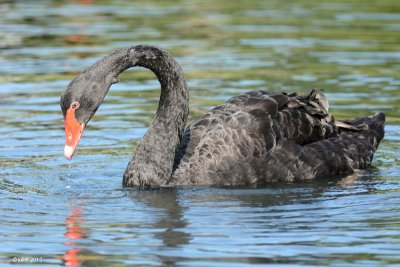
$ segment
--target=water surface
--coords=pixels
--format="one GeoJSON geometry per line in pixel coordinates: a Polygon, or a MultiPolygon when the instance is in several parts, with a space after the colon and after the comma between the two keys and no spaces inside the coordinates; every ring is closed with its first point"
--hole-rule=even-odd
{"type": "Polygon", "coordinates": [[[236,266],[263,265],[296,266],[400,266],[400,172],[399,168],[400,118],[400,5],[397,0],[371,1],[366,5],[354,0],[316,1],[301,0],[293,2],[262,1],[85,1],[1,1],[0,7],[0,261],[2,266],[11,266],[14,261],[20,261],[19,266],[126,266],[236,266]],[[87,127],[74,159],[70,162],[63,158],[64,133],[62,116],[58,102],[61,92],[75,75],[104,55],[118,48],[142,43],[153,44],[168,50],[182,64],[190,89],[190,120],[231,96],[250,90],[277,90],[304,92],[311,88],[324,88],[331,102],[331,111],[338,118],[343,119],[383,111],[387,116],[386,136],[375,156],[372,169],[350,177],[302,183],[278,184],[273,183],[264,188],[184,188],[144,191],[121,188],[122,174],[137,144],[149,125],[158,103],[159,85],[152,73],[142,69],[124,73],[119,84],[113,85],[104,103],[87,127]]]}

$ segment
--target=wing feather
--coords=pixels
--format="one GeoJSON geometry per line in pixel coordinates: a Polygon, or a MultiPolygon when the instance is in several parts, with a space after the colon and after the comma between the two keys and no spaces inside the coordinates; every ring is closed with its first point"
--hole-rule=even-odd
{"type": "Polygon", "coordinates": [[[313,90],[309,93],[304,95],[269,92],[249,92],[232,98],[211,110],[186,128],[181,144],[177,151],[174,167],[174,172],[170,181],[170,185],[202,184],[226,186],[233,185],[260,184],[267,181],[282,180],[288,181],[314,178],[351,173],[354,168],[363,168],[369,165],[372,159],[372,155],[383,136],[383,128],[384,116],[378,116],[373,119],[360,119],[346,124],[350,127],[337,126],[333,117],[328,114],[329,104],[324,94],[317,90],[313,90]],[[379,134],[371,135],[371,128],[378,129],[379,134]],[[361,126],[372,122],[370,127],[361,126]]]}

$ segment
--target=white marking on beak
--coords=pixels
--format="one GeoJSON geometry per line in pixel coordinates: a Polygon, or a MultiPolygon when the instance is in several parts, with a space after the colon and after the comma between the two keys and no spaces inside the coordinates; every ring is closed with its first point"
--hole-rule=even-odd
{"type": "Polygon", "coordinates": [[[72,155],[74,152],[74,148],[71,146],[65,145],[64,152],[64,156],[69,160],[71,160],[72,156],[72,155]]]}

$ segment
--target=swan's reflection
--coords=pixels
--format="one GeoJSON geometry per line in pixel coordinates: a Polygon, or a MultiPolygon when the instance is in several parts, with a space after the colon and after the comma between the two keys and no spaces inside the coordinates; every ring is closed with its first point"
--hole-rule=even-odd
{"type": "MultiPolygon", "coordinates": [[[[299,218],[296,209],[301,213],[302,208],[325,209],[324,203],[326,192],[334,191],[339,187],[343,187],[343,179],[335,180],[315,181],[296,183],[271,183],[267,187],[255,189],[251,188],[230,189],[212,188],[183,188],[152,190],[123,189],[123,194],[121,198],[117,198],[117,205],[124,205],[119,201],[129,197],[134,203],[127,203],[122,209],[129,208],[133,204],[135,208],[141,207],[134,212],[146,212],[145,221],[140,220],[136,222],[127,220],[128,213],[124,214],[122,227],[132,227],[134,233],[122,232],[115,232],[121,236],[112,240],[127,242],[134,247],[143,245],[139,230],[146,229],[145,238],[150,238],[152,246],[155,239],[161,243],[162,248],[149,250],[144,247],[145,255],[128,248],[122,255],[108,254],[99,254],[82,246],[85,239],[89,239],[93,242],[93,230],[85,227],[85,209],[91,209],[91,206],[76,200],[69,206],[70,212],[65,220],[66,230],[64,236],[68,239],[65,243],[69,248],[62,257],[65,266],[80,266],[88,264],[95,264],[99,266],[106,263],[113,257],[113,259],[134,261],[149,257],[158,264],[170,266],[199,261],[210,256],[209,252],[202,251],[203,244],[196,243],[204,237],[221,230],[221,238],[229,241],[231,237],[229,222],[235,225],[242,224],[244,229],[252,227],[255,232],[265,235],[269,233],[274,234],[276,229],[292,231],[290,223],[296,223],[299,218]],[[282,220],[288,222],[288,227],[280,225],[282,220]],[[219,220],[219,216],[224,216],[224,221],[219,220]],[[293,212],[292,216],[287,216],[288,212],[293,212]],[[205,226],[192,231],[193,227],[201,227],[205,226]],[[204,218],[198,216],[204,213],[204,218]]],[[[239,261],[249,263],[270,263],[278,260],[272,255],[261,257],[253,257],[249,255],[242,255],[239,261]]],[[[211,260],[225,262],[227,256],[222,254],[221,258],[215,257],[211,260]]],[[[340,190],[340,195],[347,194],[352,194],[352,190],[340,190]]],[[[209,248],[212,253],[214,248],[209,248]]],[[[238,229],[233,226],[232,230],[238,229]]]]}
{"type": "MultiPolygon", "coordinates": [[[[126,189],[127,197],[131,198],[135,203],[139,202],[146,205],[151,210],[155,210],[156,214],[161,214],[154,223],[149,223],[145,228],[160,229],[162,231],[155,231],[153,235],[155,239],[160,240],[163,245],[163,251],[170,249],[173,250],[189,243],[191,239],[191,235],[183,230],[187,227],[187,222],[183,218],[183,214],[185,209],[179,202],[179,190],[171,189],[152,191],[144,191],[132,189],[126,189]]],[[[69,214],[65,220],[65,224],[66,230],[64,235],[67,240],[63,243],[69,248],[61,257],[64,265],[72,267],[80,266],[96,262],[96,267],[105,263],[100,261],[108,260],[112,255],[104,255],[96,253],[84,247],[85,240],[94,238],[89,236],[90,230],[85,227],[85,210],[87,201],[78,201],[74,200],[69,206],[69,214]]],[[[157,250],[154,254],[161,263],[168,263],[168,266],[174,266],[175,262],[171,261],[171,257],[160,255],[157,250]]],[[[128,257],[135,258],[135,253],[126,256],[128,257]]],[[[131,244],[135,245],[135,241],[131,244]]]]}
{"type": "MultiPolygon", "coordinates": [[[[352,188],[355,186],[366,186],[365,190],[369,191],[368,184],[363,185],[359,185],[356,183],[360,180],[366,181],[370,179],[370,177],[365,175],[365,172],[357,172],[349,176],[306,181],[300,181],[284,183],[280,182],[272,183],[256,188],[242,188],[234,189],[230,188],[226,189],[215,189],[216,198],[219,202],[228,201],[235,201],[239,203],[238,205],[249,207],[275,207],[284,206],[292,204],[313,204],[317,205],[324,201],[324,195],[333,189],[335,191],[341,189],[341,196],[353,194],[353,191],[346,190],[347,187],[352,188]]],[[[202,194],[197,194],[195,201],[207,201],[207,199],[201,199],[204,198],[212,198],[214,194],[202,194]]]]}
{"type": "Polygon", "coordinates": [[[77,248],[77,242],[87,236],[85,229],[81,226],[84,220],[82,216],[84,209],[84,204],[77,206],[73,205],[69,207],[70,209],[70,213],[67,217],[65,221],[66,227],[66,231],[64,235],[68,240],[64,243],[71,248],[66,251],[62,257],[64,264],[71,267],[80,266],[82,262],[79,257],[81,249],[77,248]]]}
{"type": "Polygon", "coordinates": [[[179,189],[163,189],[159,190],[152,190],[148,191],[136,190],[128,190],[130,196],[133,201],[139,201],[147,205],[152,208],[161,209],[165,215],[153,224],[153,227],[159,229],[165,229],[165,230],[156,234],[156,235],[163,243],[167,247],[177,247],[181,245],[188,244],[191,239],[190,234],[184,231],[184,229],[187,225],[187,221],[182,217],[185,209],[179,202],[179,189]]]}

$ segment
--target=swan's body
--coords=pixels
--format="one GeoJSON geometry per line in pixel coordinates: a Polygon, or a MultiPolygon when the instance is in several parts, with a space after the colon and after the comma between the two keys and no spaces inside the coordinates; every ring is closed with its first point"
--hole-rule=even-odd
{"type": "Polygon", "coordinates": [[[314,90],[305,95],[279,93],[249,92],[232,98],[213,109],[190,125],[185,127],[188,114],[188,92],[186,82],[179,64],[167,53],[157,48],[149,46],[136,46],[119,50],[102,59],[86,70],[73,80],[63,94],[60,102],[65,117],[66,133],[66,147],[64,153],[67,158],[71,158],[85,126],[100,105],[112,83],[117,82],[118,74],[130,67],[141,66],[148,68],[156,74],[161,86],[161,94],[159,106],[155,117],[137,149],[125,172],[123,182],[124,186],[145,187],[158,187],[188,185],[204,185],[225,186],[254,185],[272,181],[290,181],[321,178],[351,174],[356,169],[368,168],[375,152],[384,134],[384,115],[380,113],[371,118],[366,117],[345,123],[336,123],[332,116],[328,114],[328,102],[323,94],[314,90]]]}

